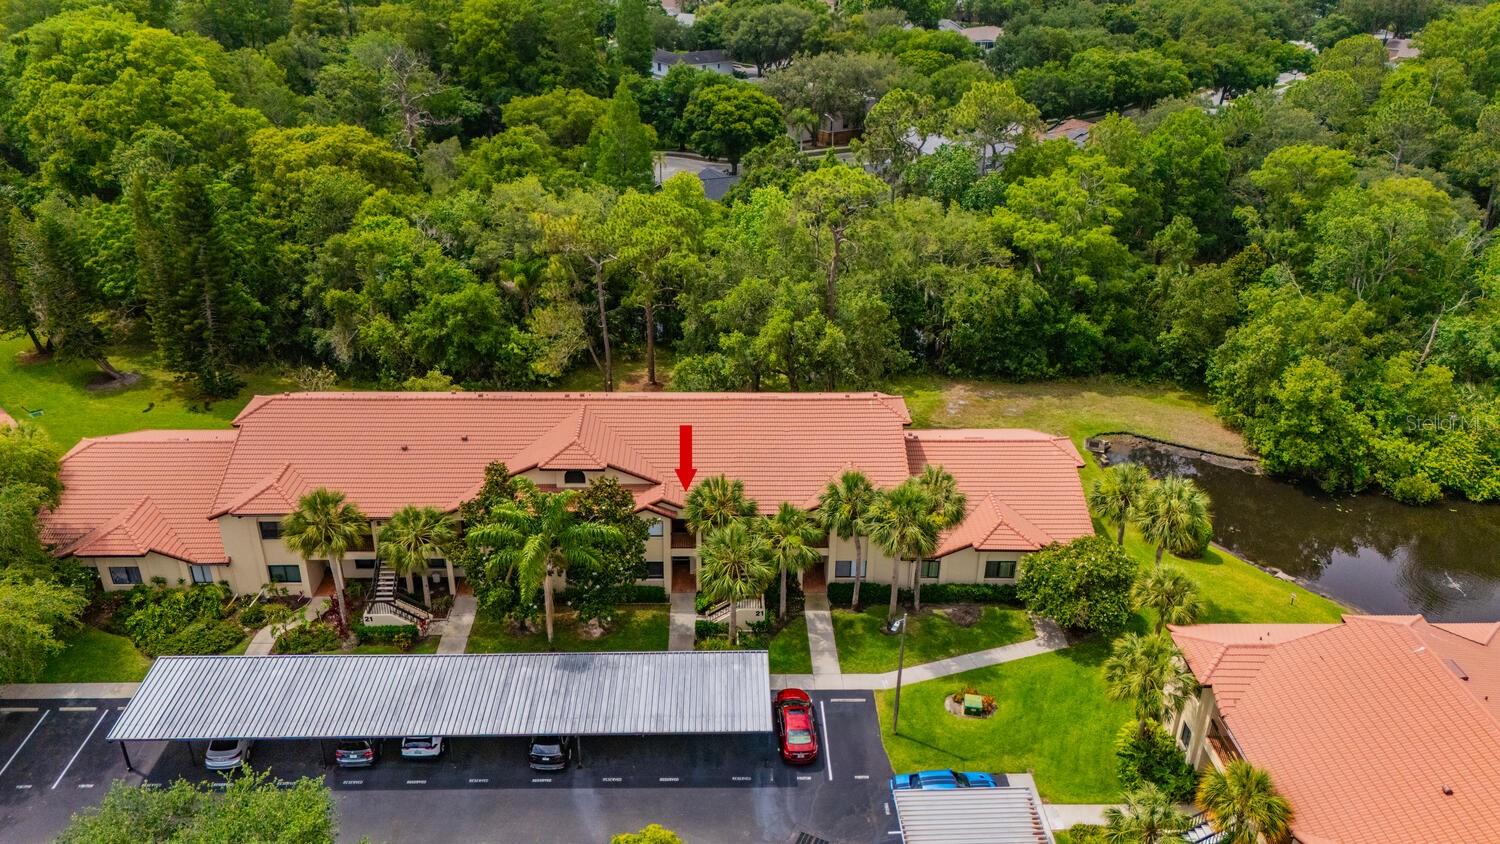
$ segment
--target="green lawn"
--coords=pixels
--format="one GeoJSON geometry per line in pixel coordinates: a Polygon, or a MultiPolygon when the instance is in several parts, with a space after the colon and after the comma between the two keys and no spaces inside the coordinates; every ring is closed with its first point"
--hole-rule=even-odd
{"type": "Polygon", "coordinates": [[[1114,802],[1120,797],[1112,743],[1119,726],[1130,719],[1129,704],[1107,700],[1101,670],[1109,648],[1101,641],[1093,641],[1059,651],[908,686],[902,692],[900,735],[890,733],[894,691],[876,692],[886,749],[895,772],[940,768],[1002,772],[1033,772],[1043,798],[1051,802],[1078,803],[1114,802]],[[988,719],[962,719],[947,713],[943,698],[969,684],[996,698],[997,712],[988,719]]]}
{"type": "Polygon", "coordinates": [[[150,428],[224,428],[254,395],[285,391],[296,387],[284,376],[255,372],[242,373],[246,386],[235,399],[215,402],[208,406],[156,365],[154,355],[142,350],[122,350],[112,353],[109,360],[122,370],[141,373],[142,380],[127,390],[101,393],[85,389],[99,370],[87,361],[25,363],[20,356],[31,349],[28,339],[0,340],[0,405],[16,419],[28,419],[28,411],[41,410],[43,414],[33,419],[65,450],[82,438],[150,428]]]}
{"type": "MultiPolygon", "coordinates": [[[[1025,611],[1013,608],[986,606],[981,619],[971,627],[960,627],[938,613],[927,610],[910,618],[906,641],[906,665],[914,665],[1030,639],[1035,635],[1025,611]]],[[[847,673],[880,673],[896,670],[899,657],[899,637],[886,634],[882,629],[887,617],[887,607],[883,604],[864,608],[861,612],[835,609],[832,614],[841,669],[847,673]]]]}
{"type": "Polygon", "coordinates": [[[39,678],[39,682],[54,683],[130,682],[142,681],[151,663],[151,659],[138,651],[128,638],[86,626],[65,638],[66,649],[49,661],[39,678]]]}
{"type": "Polygon", "coordinates": [[[805,616],[798,615],[787,624],[769,643],[770,672],[778,674],[812,674],[812,665],[805,616]]]}
{"type": "Polygon", "coordinates": [[[485,653],[559,651],[645,651],[666,650],[668,642],[668,606],[651,604],[620,607],[613,631],[595,640],[580,637],[577,621],[571,612],[558,613],[555,620],[555,642],[549,647],[544,631],[519,636],[510,631],[507,624],[481,615],[476,618],[468,640],[467,653],[485,653]]]}

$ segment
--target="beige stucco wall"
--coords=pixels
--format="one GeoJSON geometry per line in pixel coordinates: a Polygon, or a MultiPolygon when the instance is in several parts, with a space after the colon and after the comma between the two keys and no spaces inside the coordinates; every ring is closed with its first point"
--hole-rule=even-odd
{"type": "MultiPolygon", "coordinates": [[[[991,560],[1019,560],[1023,555],[1018,552],[978,552],[971,548],[958,551],[941,558],[937,580],[923,578],[923,583],[1013,583],[1016,578],[984,579],[984,562],[991,560]]],[[[867,563],[867,581],[890,584],[892,569],[897,566],[897,561],[867,539],[864,543],[867,563]]],[[[842,560],[854,561],[856,557],[853,538],[846,540],[833,535],[827,549],[820,551],[828,556],[827,578],[829,582],[853,582],[853,577],[836,577],[836,562],[842,560]]],[[[908,561],[899,564],[901,582],[905,588],[909,586],[912,564],[908,561]]]]}
{"type": "Polygon", "coordinates": [[[1213,762],[1207,740],[1212,721],[1217,713],[1217,704],[1212,687],[1201,687],[1198,694],[1188,700],[1170,726],[1172,735],[1184,752],[1187,761],[1196,768],[1203,768],[1213,762]],[[1185,723],[1189,727],[1191,734],[1187,743],[1182,742],[1182,728],[1185,723]]]}
{"type": "MultiPolygon", "coordinates": [[[[104,590],[117,591],[132,588],[129,584],[114,584],[111,579],[109,567],[137,567],[140,571],[142,583],[149,585],[154,578],[163,578],[168,586],[192,583],[189,564],[180,560],[152,552],[140,557],[89,557],[77,558],[80,563],[98,570],[104,590]]],[[[231,566],[219,565],[211,568],[217,582],[229,582],[231,566]]]]}

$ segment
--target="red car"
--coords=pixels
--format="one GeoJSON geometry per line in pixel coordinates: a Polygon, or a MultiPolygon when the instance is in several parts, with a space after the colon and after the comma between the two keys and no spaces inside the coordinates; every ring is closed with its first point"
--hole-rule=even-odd
{"type": "Polygon", "coordinates": [[[782,759],[789,764],[809,764],[815,761],[818,755],[818,742],[812,702],[807,693],[801,689],[789,688],[778,693],[774,705],[782,759]]]}

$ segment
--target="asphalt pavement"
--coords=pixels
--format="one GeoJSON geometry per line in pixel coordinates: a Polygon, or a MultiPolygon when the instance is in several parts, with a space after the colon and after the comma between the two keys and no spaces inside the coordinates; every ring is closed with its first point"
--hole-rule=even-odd
{"type": "MultiPolygon", "coordinates": [[[[557,773],[534,772],[527,768],[525,739],[453,739],[445,756],[435,760],[401,760],[397,740],[382,741],[380,762],[370,769],[346,770],[332,766],[333,742],[297,741],[258,742],[251,751],[251,765],[281,779],[323,775],[336,796],[341,839],[374,841],[607,842],[612,834],[659,822],[693,842],[845,842],[858,843],[899,841],[886,784],[891,772],[882,747],[870,692],[815,692],[823,751],[817,764],[798,768],[781,763],[773,735],[584,737],[580,744],[581,764],[557,773]]],[[[181,777],[208,783],[223,780],[200,766],[206,743],[131,743],[127,749],[137,773],[127,772],[119,746],[104,740],[125,700],[0,700],[0,841],[46,842],[65,826],[72,813],[96,804],[114,781],[165,783],[181,777]]]]}

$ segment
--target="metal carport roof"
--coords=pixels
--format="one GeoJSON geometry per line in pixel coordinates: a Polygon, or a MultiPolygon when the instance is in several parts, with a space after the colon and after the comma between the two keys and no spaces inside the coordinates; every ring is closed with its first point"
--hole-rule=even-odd
{"type": "Polygon", "coordinates": [[[905,844],[1053,844],[1054,839],[1042,812],[1040,799],[1030,779],[1022,775],[1008,775],[1005,779],[1011,784],[1002,787],[931,790],[896,790],[892,792],[905,844]]]}
{"type": "Polygon", "coordinates": [[[484,736],[751,733],[772,730],[768,657],[765,651],[694,652],[405,655],[167,656],[158,658],[107,738],[113,741],[164,740],[395,737],[411,735],[484,736]]]}

